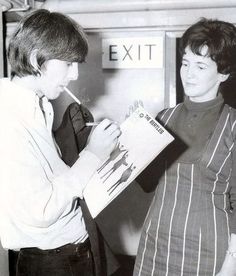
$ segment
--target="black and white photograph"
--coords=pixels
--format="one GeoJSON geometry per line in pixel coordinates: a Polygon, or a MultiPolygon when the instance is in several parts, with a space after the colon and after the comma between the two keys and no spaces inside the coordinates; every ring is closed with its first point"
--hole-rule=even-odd
{"type": "Polygon", "coordinates": [[[0,276],[236,276],[236,93],[236,0],[32,0],[0,0],[0,245],[0,276]]]}

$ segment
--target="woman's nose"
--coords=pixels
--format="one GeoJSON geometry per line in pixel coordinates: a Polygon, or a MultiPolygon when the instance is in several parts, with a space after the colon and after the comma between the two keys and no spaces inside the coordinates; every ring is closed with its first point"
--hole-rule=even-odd
{"type": "Polygon", "coordinates": [[[194,67],[193,69],[190,65],[187,71],[187,77],[189,78],[193,78],[195,74],[194,69],[194,67]]]}

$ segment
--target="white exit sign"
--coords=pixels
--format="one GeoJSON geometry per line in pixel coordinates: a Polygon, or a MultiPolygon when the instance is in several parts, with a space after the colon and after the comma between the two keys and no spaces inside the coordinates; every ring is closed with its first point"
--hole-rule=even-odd
{"type": "Polygon", "coordinates": [[[103,39],[102,42],[103,55],[102,62],[103,68],[163,68],[163,57],[164,39],[162,35],[157,37],[143,37],[121,38],[113,38],[103,39]]]}

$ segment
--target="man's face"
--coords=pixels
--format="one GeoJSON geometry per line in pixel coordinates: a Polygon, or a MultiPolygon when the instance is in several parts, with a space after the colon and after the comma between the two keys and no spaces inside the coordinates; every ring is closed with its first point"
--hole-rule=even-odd
{"type": "Polygon", "coordinates": [[[212,60],[208,55],[207,57],[208,47],[204,45],[201,51],[201,55],[194,54],[189,47],[186,47],[185,52],[182,59],[182,65],[180,71],[182,81],[184,89],[185,94],[190,97],[191,100],[197,102],[202,102],[211,100],[215,98],[217,94],[220,83],[226,79],[227,79],[226,75],[222,75],[222,74],[218,72],[216,62],[212,60]]]}
{"type": "Polygon", "coordinates": [[[40,84],[40,90],[39,94],[45,95],[48,99],[54,99],[58,98],[61,92],[63,92],[63,86],[67,86],[71,80],[76,80],[78,77],[78,63],[76,62],[69,62],[56,59],[52,59],[45,62],[42,66],[41,71],[41,75],[39,80],[40,84]]]}

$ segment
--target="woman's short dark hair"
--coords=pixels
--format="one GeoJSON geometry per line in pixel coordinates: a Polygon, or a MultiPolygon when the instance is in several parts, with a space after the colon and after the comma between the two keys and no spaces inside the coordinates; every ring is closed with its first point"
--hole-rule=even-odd
{"type": "Polygon", "coordinates": [[[37,55],[38,69],[40,69],[44,62],[51,59],[57,59],[72,62],[77,62],[81,63],[84,62],[88,52],[88,44],[86,36],[81,26],[72,19],[65,15],[57,12],[51,12],[45,9],[40,9],[31,13],[22,19],[10,40],[8,50],[8,57],[11,68],[11,72],[12,76],[16,75],[21,77],[28,75],[38,75],[40,70],[37,70],[31,65],[30,58],[32,51],[37,50],[37,55]]]}
{"type": "Polygon", "coordinates": [[[212,60],[216,62],[217,66],[218,72],[224,74],[235,74],[236,70],[236,28],[233,24],[226,22],[217,20],[202,18],[202,19],[188,28],[184,33],[180,41],[180,49],[181,55],[183,55],[187,46],[189,46],[192,52],[198,55],[202,55],[201,54],[202,47],[206,45],[208,48],[207,56],[209,56],[212,60]]]}

